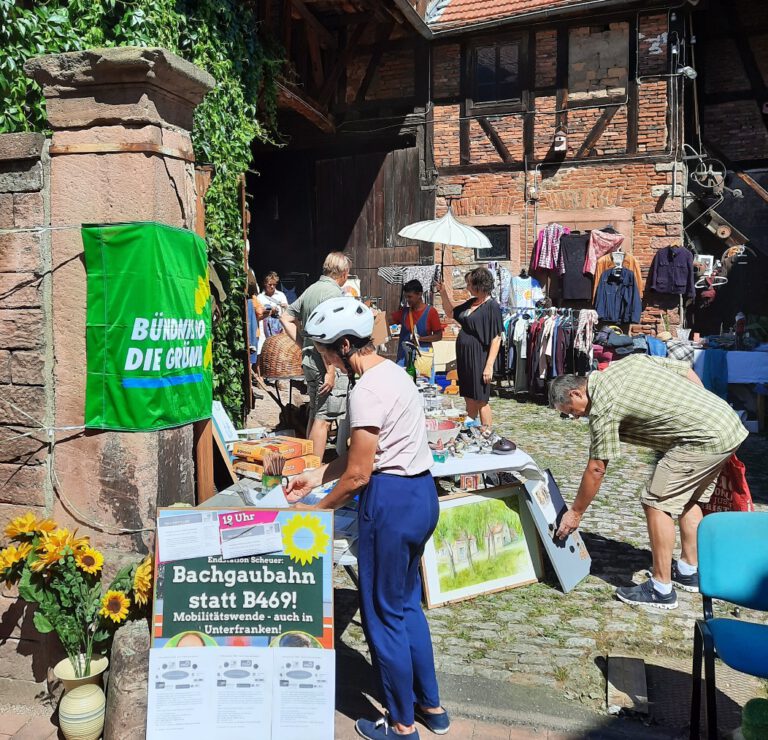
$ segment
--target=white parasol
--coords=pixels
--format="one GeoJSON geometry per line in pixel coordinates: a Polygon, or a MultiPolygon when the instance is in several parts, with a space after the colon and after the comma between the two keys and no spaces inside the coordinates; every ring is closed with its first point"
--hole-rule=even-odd
{"type": "Polygon", "coordinates": [[[417,240],[473,249],[491,249],[492,245],[487,237],[477,229],[455,219],[450,208],[442,218],[417,222],[409,225],[400,230],[399,236],[417,240]]]}
{"type": "MultiPolygon", "coordinates": [[[[417,240],[479,250],[491,249],[492,245],[488,238],[478,229],[461,222],[454,217],[450,207],[447,212],[442,218],[416,222],[405,227],[399,231],[399,236],[417,240]]],[[[442,281],[445,252],[443,248],[440,269],[440,278],[442,281]]]]}

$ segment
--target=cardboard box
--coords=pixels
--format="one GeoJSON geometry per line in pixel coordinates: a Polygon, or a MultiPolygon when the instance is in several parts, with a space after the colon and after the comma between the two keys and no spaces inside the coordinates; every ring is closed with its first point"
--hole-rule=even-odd
{"type": "MultiPolygon", "coordinates": [[[[297,475],[307,470],[318,467],[322,464],[320,458],[314,455],[305,455],[288,460],[283,467],[282,475],[291,476],[297,475]]],[[[236,460],[233,465],[235,471],[239,473],[254,473],[262,476],[264,470],[261,464],[240,460],[236,460]]]]}
{"type": "Polygon", "coordinates": [[[313,453],[313,443],[309,440],[290,437],[268,437],[254,441],[246,441],[236,442],[233,447],[234,456],[246,461],[259,463],[263,462],[266,454],[279,453],[287,459],[292,459],[313,453]]]}

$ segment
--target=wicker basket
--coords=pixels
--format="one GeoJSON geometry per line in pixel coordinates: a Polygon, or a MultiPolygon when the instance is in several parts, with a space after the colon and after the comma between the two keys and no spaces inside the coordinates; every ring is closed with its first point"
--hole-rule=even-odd
{"type": "Polygon", "coordinates": [[[266,338],[258,359],[260,374],[265,378],[295,378],[302,377],[302,355],[301,350],[298,346],[285,332],[266,338]]]}

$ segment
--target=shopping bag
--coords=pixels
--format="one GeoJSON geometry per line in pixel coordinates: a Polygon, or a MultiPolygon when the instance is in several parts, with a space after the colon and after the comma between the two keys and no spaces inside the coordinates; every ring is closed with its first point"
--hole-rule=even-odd
{"type": "Polygon", "coordinates": [[[434,350],[430,349],[420,349],[421,355],[416,357],[414,363],[418,375],[424,377],[431,378],[434,359],[434,350]]]}
{"type": "Polygon", "coordinates": [[[745,473],[745,465],[733,454],[722,469],[720,473],[713,493],[708,503],[702,505],[702,509],[705,515],[716,512],[732,511],[749,512],[754,511],[754,506],[745,473]]]}

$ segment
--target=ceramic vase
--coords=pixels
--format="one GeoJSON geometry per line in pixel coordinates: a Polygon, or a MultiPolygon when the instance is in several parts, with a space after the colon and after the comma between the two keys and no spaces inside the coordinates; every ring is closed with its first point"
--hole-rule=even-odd
{"type": "MultiPolygon", "coordinates": [[[[98,740],[101,736],[104,727],[106,698],[101,685],[103,672],[107,669],[109,662],[105,656],[93,655],[91,661],[89,675],[77,677],[73,664],[68,657],[61,661],[53,669],[54,674],[62,683],[65,693],[61,700],[58,713],[60,730],[66,740],[98,740]]],[[[78,656],[83,666],[85,662],[85,655],[78,656]]]]}
{"type": "Polygon", "coordinates": [[[59,705],[59,724],[60,730],[66,740],[98,740],[102,736],[105,720],[105,712],[106,698],[101,686],[94,684],[85,684],[76,687],[65,693],[59,705]]]}

